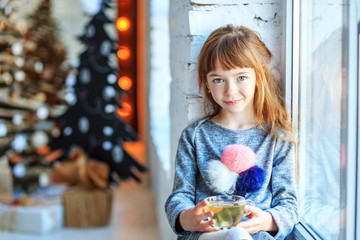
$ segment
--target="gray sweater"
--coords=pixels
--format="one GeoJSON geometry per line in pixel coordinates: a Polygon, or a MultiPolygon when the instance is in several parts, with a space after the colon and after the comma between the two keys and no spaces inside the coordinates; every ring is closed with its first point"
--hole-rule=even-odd
{"type": "MultiPolygon", "coordinates": [[[[225,147],[231,144],[242,144],[250,147],[256,154],[256,165],[265,170],[265,180],[262,186],[258,191],[251,193],[246,193],[245,198],[254,201],[256,206],[269,212],[273,217],[279,229],[275,236],[277,240],[284,239],[291,231],[293,227],[298,221],[298,214],[296,188],[295,174],[294,145],[291,143],[278,138],[264,130],[259,126],[244,130],[234,130],[228,129],[208,119],[204,119],[195,122],[187,127],[182,133],[179,142],[175,163],[175,174],[173,191],[168,198],[165,204],[166,213],[170,224],[174,232],[179,236],[178,239],[198,239],[201,234],[200,232],[178,232],[179,228],[178,217],[181,212],[192,208],[206,197],[216,195],[225,194],[214,189],[211,184],[206,172],[209,160],[221,159],[222,153],[225,147]]],[[[286,137],[283,133],[279,132],[279,136],[286,137]]],[[[256,234],[252,237],[256,238],[256,234]]]]}

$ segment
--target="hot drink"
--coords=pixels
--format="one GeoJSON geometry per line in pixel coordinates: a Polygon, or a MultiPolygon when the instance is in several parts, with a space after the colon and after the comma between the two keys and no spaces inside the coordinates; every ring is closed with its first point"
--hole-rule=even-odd
{"type": "Polygon", "coordinates": [[[230,228],[237,225],[241,220],[243,216],[248,214],[244,214],[246,204],[250,205],[254,205],[252,201],[245,200],[242,196],[231,196],[223,195],[217,196],[207,198],[208,206],[204,207],[206,211],[212,211],[214,214],[214,216],[210,218],[215,220],[215,228],[221,229],[226,228],[230,228]]]}

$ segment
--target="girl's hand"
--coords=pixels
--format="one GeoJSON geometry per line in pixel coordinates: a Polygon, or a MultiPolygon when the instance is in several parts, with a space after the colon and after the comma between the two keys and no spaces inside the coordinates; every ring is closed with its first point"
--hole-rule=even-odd
{"type": "Polygon", "coordinates": [[[212,216],[215,214],[211,211],[205,212],[205,207],[209,204],[205,201],[201,201],[203,202],[198,203],[195,207],[186,211],[181,212],[179,218],[180,223],[182,227],[185,231],[192,231],[205,232],[216,231],[216,229],[211,226],[215,224],[215,220],[203,221],[212,216]]]}
{"type": "Polygon", "coordinates": [[[242,228],[248,231],[248,233],[253,234],[260,231],[277,231],[278,229],[277,225],[274,220],[272,216],[269,212],[261,210],[262,209],[252,206],[245,205],[245,211],[247,212],[251,212],[247,217],[250,219],[245,221],[240,222],[237,226],[242,228]]]}

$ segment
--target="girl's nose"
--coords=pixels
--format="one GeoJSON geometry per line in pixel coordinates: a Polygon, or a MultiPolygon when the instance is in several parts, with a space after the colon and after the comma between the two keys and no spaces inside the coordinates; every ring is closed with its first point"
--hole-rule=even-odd
{"type": "Polygon", "coordinates": [[[235,93],[236,91],[236,86],[233,84],[235,83],[229,82],[225,85],[225,94],[227,95],[231,95],[235,93]]]}

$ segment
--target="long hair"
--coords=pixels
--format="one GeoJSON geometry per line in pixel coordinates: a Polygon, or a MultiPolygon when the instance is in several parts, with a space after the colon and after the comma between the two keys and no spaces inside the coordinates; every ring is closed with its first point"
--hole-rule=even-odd
{"type": "Polygon", "coordinates": [[[278,137],[280,137],[277,131],[283,131],[288,137],[290,133],[290,139],[285,139],[295,143],[292,127],[288,117],[279,77],[272,72],[271,66],[272,54],[261,39],[258,33],[244,26],[238,26],[228,25],[219,28],[212,32],[204,43],[198,58],[198,80],[199,88],[203,90],[205,101],[205,111],[209,116],[213,116],[220,112],[220,107],[213,99],[206,86],[206,78],[207,74],[215,69],[215,64],[218,61],[224,70],[230,70],[237,67],[244,68],[253,68],[256,76],[256,81],[253,106],[255,116],[260,125],[267,129],[270,127],[269,131],[278,137]]]}

